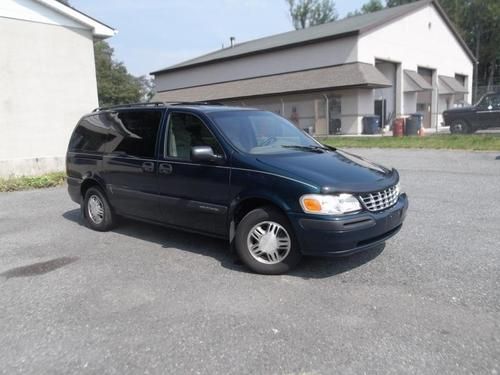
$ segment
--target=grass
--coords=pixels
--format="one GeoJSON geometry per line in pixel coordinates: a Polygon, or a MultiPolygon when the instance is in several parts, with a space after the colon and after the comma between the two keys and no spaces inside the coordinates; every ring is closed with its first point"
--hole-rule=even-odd
{"type": "Polygon", "coordinates": [[[335,147],[344,148],[403,148],[426,149],[440,149],[463,150],[494,151],[500,150],[500,136],[472,134],[473,135],[444,135],[432,135],[420,137],[416,136],[404,137],[400,138],[387,136],[381,137],[348,137],[336,136],[325,138],[317,138],[321,142],[335,147]]]}
{"type": "Polygon", "coordinates": [[[28,176],[16,177],[4,178],[0,178],[0,192],[7,192],[23,190],[44,188],[57,186],[62,185],[65,181],[65,173],[61,172],[54,172],[39,176],[26,177],[28,176]]]}

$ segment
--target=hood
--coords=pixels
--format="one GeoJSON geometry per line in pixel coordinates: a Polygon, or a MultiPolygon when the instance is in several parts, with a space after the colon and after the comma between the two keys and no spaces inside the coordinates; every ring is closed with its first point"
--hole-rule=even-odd
{"type": "Polygon", "coordinates": [[[448,113],[453,114],[457,113],[461,113],[470,112],[475,110],[475,106],[466,106],[464,107],[460,107],[448,109],[444,111],[443,110],[443,114],[448,113]]]}
{"type": "Polygon", "coordinates": [[[346,192],[359,193],[376,191],[384,189],[397,183],[399,177],[396,170],[391,170],[353,154],[341,150],[318,153],[302,151],[284,154],[264,155],[257,156],[255,160],[259,169],[289,177],[318,186],[323,193],[338,192],[346,192]]]}

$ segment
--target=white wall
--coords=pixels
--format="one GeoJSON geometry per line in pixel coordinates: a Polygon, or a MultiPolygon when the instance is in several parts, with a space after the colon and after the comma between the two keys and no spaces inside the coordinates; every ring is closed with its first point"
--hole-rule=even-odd
{"type": "Polygon", "coordinates": [[[4,176],[14,174],[34,174],[53,169],[61,169],[70,134],[81,116],[98,105],[93,48],[92,31],[0,17],[0,45],[2,49],[0,64],[0,175],[4,176]]]}
{"type": "Polygon", "coordinates": [[[402,113],[405,114],[409,114],[414,113],[416,112],[417,102],[417,93],[415,92],[405,92],[404,95],[403,105],[403,109],[402,113]]]}
{"type": "MultiPolygon", "coordinates": [[[[468,91],[472,93],[472,85],[473,63],[432,4],[428,6],[391,23],[375,29],[360,36],[358,44],[358,57],[360,61],[373,64],[377,59],[400,62],[403,70],[407,69],[416,71],[418,67],[424,67],[436,70],[437,74],[454,77],[455,73],[468,76],[468,91]]],[[[408,109],[413,108],[413,102],[407,104],[403,103],[404,113],[409,113],[408,109]]],[[[412,99],[411,95],[404,94],[403,99],[408,98],[412,99]]]]}
{"type": "Polygon", "coordinates": [[[357,37],[351,37],[342,39],[276,51],[264,54],[249,56],[214,64],[197,67],[186,70],[175,71],[170,73],[160,73],[155,76],[156,89],[158,92],[180,88],[260,76],[342,64],[356,61],[357,57],[356,45],[357,37]]]}

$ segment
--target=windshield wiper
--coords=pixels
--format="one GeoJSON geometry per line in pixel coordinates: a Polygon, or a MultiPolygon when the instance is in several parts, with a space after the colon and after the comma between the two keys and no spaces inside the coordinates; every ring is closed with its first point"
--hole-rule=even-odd
{"type": "Polygon", "coordinates": [[[321,152],[330,151],[332,149],[327,146],[316,146],[310,145],[312,146],[292,145],[282,145],[282,147],[287,148],[291,148],[305,151],[323,153],[321,152]]]}

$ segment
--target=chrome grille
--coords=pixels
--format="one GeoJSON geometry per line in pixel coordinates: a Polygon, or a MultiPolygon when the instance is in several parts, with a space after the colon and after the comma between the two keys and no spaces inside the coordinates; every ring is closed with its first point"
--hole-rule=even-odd
{"type": "Polygon", "coordinates": [[[381,191],[374,192],[362,195],[360,197],[365,207],[370,211],[380,211],[388,208],[392,206],[397,202],[399,195],[399,189],[397,185],[396,185],[381,191]]]}

